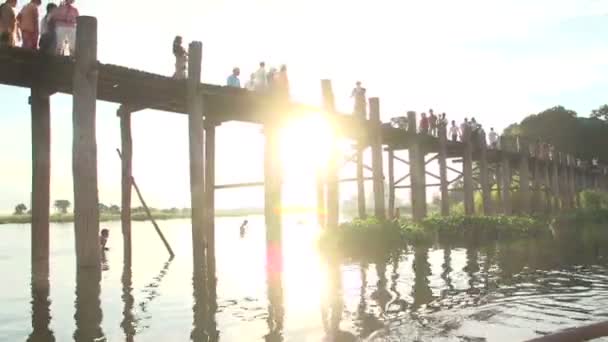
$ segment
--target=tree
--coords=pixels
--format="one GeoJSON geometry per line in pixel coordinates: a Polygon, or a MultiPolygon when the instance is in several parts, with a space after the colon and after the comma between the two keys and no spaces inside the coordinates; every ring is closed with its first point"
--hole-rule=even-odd
{"type": "Polygon", "coordinates": [[[71,205],[70,201],[66,200],[56,200],[54,203],[54,208],[55,206],[56,210],[62,214],[66,214],[68,210],[68,209],[71,205]]]}
{"type": "Polygon", "coordinates": [[[15,210],[14,215],[23,215],[26,210],[27,212],[27,207],[22,202],[15,207],[15,210]]]}
{"type": "Polygon", "coordinates": [[[120,213],[121,210],[119,206],[115,205],[111,205],[109,208],[109,211],[112,213],[120,213]]]}
{"type": "Polygon", "coordinates": [[[602,119],[600,120],[608,121],[608,105],[605,104],[603,105],[597,109],[592,110],[590,117],[593,118],[602,119]]]}
{"type": "Polygon", "coordinates": [[[106,205],[102,203],[99,203],[98,205],[99,211],[100,213],[107,212],[109,209],[110,208],[106,205]]]}

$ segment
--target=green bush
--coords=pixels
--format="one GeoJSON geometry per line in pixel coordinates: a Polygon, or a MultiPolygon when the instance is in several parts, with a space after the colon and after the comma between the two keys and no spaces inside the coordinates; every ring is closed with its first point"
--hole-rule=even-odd
{"type": "Polygon", "coordinates": [[[608,194],[603,192],[596,191],[590,190],[586,190],[581,192],[581,204],[583,209],[588,210],[593,210],[608,209],[608,194]]]}

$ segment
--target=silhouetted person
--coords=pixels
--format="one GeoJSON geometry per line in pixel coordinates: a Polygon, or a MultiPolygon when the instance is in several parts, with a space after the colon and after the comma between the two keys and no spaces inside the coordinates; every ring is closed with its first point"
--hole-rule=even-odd
{"type": "Polygon", "coordinates": [[[108,248],[106,246],[107,242],[109,238],[109,230],[107,229],[102,229],[100,233],[100,246],[102,250],[108,250],[108,248]]]}
{"type": "Polygon", "coordinates": [[[245,234],[247,225],[248,225],[248,220],[244,220],[240,227],[240,235],[242,238],[245,234]]]}
{"type": "Polygon", "coordinates": [[[492,127],[488,136],[489,137],[490,147],[493,149],[497,149],[498,139],[498,135],[494,130],[492,127]]]}
{"type": "Polygon", "coordinates": [[[420,133],[424,134],[428,134],[429,132],[429,121],[425,113],[422,113],[421,116],[420,123],[419,128],[420,126],[420,133]]]}
{"type": "Polygon", "coordinates": [[[266,90],[270,93],[274,93],[276,89],[276,80],[277,72],[276,68],[272,67],[271,67],[269,71],[266,75],[266,90]]]}
{"type": "Polygon", "coordinates": [[[175,72],[173,77],[177,79],[183,79],[187,78],[187,72],[186,74],[187,66],[188,55],[182,44],[182,36],[175,36],[173,43],[173,53],[176,59],[175,64],[175,72]]]}
{"type": "Polygon", "coordinates": [[[7,0],[2,4],[0,6],[0,47],[11,47],[15,46],[15,35],[17,31],[16,23],[17,22],[14,10],[17,4],[17,0],[7,0]]]}
{"type": "Polygon", "coordinates": [[[351,95],[354,99],[354,114],[365,118],[367,116],[366,111],[366,89],[361,86],[361,82],[357,80],[355,88],[352,91],[351,95]]]}
{"type": "Polygon", "coordinates": [[[74,0],[65,0],[60,5],[53,13],[51,20],[55,23],[56,43],[56,52],[63,56],[66,42],[69,46],[70,56],[74,56],[76,46],[76,19],[79,15],[78,10],[73,6],[74,0]]]}
{"type": "Polygon", "coordinates": [[[267,77],[265,67],[265,62],[261,62],[260,61],[258,70],[255,72],[254,81],[255,79],[254,85],[255,83],[254,89],[259,91],[261,90],[265,90],[267,87],[267,77]]]}
{"type": "Polygon", "coordinates": [[[246,89],[251,91],[255,90],[255,73],[252,73],[251,72],[249,81],[246,83],[245,87],[246,89]]]}
{"type": "Polygon", "coordinates": [[[289,98],[289,82],[286,65],[282,65],[279,71],[275,76],[275,88],[279,95],[283,98],[289,98]]]}
{"type": "Polygon", "coordinates": [[[429,119],[428,117],[430,128],[430,134],[434,136],[437,136],[437,123],[438,119],[436,115],[434,113],[432,109],[430,109],[429,112],[429,119]]]}
{"type": "Polygon", "coordinates": [[[55,24],[51,19],[54,11],[57,9],[57,5],[53,3],[49,3],[46,7],[47,14],[43,18],[40,25],[40,35],[39,50],[48,53],[53,53],[56,47],[56,43],[55,24]]]}
{"type": "Polygon", "coordinates": [[[233,68],[232,73],[227,79],[227,86],[230,87],[234,87],[239,88],[241,87],[240,82],[239,76],[240,74],[240,70],[238,67],[234,67],[236,68],[233,68]]]}
{"type": "Polygon", "coordinates": [[[458,136],[461,134],[459,129],[455,122],[455,120],[452,120],[450,130],[449,128],[449,133],[453,142],[459,141],[458,140],[458,136]]]}
{"type": "Polygon", "coordinates": [[[20,29],[22,37],[22,47],[30,49],[38,49],[39,29],[38,8],[41,4],[41,0],[32,0],[22,8],[17,17],[19,29],[20,29]]]}

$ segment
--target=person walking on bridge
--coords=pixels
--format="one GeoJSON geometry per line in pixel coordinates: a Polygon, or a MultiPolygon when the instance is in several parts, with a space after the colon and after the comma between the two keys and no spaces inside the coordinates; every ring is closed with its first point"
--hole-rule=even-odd
{"type": "Polygon", "coordinates": [[[175,36],[173,43],[173,53],[176,59],[175,66],[175,72],[173,77],[177,79],[187,79],[187,65],[188,55],[186,51],[182,45],[183,40],[181,36],[175,36]]]}
{"type": "Polygon", "coordinates": [[[51,19],[55,25],[56,39],[56,50],[58,54],[63,55],[65,54],[65,45],[68,44],[69,54],[70,56],[74,56],[76,44],[76,19],[79,15],[78,10],[73,6],[74,0],[65,0],[60,5],[53,13],[53,15],[51,19]]]}
{"type": "Polygon", "coordinates": [[[53,3],[49,3],[46,8],[47,12],[43,18],[40,25],[40,35],[39,49],[44,52],[49,53],[54,53],[56,45],[56,39],[54,23],[50,20],[52,16],[54,11],[57,9],[57,5],[53,3]]]}
{"type": "Polygon", "coordinates": [[[255,73],[255,85],[254,89],[258,91],[262,91],[266,90],[267,86],[267,77],[265,67],[265,62],[261,62],[260,61],[258,70],[255,73]]]}
{"type": "Polygon", "coordinates": [[[437,136],[437,125],[438,119],[436,115],[434,113],[432,109],[429,109],[429,119],[428,117],[430,128],[430,134],[433,136],[437,136]]]}
{"type": "Polygon", "coordinates": [[[22,39],[22,47],[29,49],[38,49],[39,29],[38,8],[41,4],[41,0],[33,0],[25,6],[24,6],[17,17],[18,25],[21,31],[22,39]]]}
{"type": "Polygon", "coordinates": [[[15,46],[15,34],[17,33],[16,24],[17,23],[15,14],[14,9],[17,4],[17,0],[7,0],[2,4],[0,6],[0,47],[11,47],[15,46]]]}
{"type": "Polygon", "coordinates": [[[455,120],[452,120],[450,130],[449,128],[449,133],[453,142],[457,142],[458,140],[458,136],[461,134],[459,129],[457,125],[456,124],[455,120]]]}
{"type": "Polygon", "coordinates": [[[239,77],[240,73],[240,69],[238,67],[234,67],[232,73],[227,79],[227,86],[230,87],[240,88],[241,87],[239,77]]]}

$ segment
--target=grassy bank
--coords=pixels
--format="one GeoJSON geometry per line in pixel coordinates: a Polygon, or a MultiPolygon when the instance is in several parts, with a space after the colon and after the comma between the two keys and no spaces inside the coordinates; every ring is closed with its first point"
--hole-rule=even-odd
{"type": "MultiPolygon", "coordinates": [[[[175,212],[169,211],[155,210],[151,212],[154,219],[157,220],[164,220],[184,218],[190,218],[191,216],[190,211],[179,211],[175,212]]],[[[235,217],[242,216],[263,214],[263,210],[259,209],[233,209],[229,210],[220,210],[216,211],[216,216],[221,217],[235,217]]],[[[31,223],[31,216],[26,214],[22,215],[10,215],[0,216],[0,225],[5,224],[27,224],[31,223]]],[[[69,213],[65,214],[52,214],[50,217],[50,222],[59,223],[73,222],[74,218],[73,213],[69,213]]],[[[100,222],[116,221],[120,221],[120,213],[100,213],[100,222]]],[[[137,211],[139,212],[133,212],[131,217],[133,221],[146,221],[148,218],[145,212],[137,211]]]]}
{"type": "Polygon", "coordinates": [[[568,229],[574,229],[591,224],[603,224],[608,223],[608,209],[600,208],[594,209],[582,209],[564,213],[557,217],[523,216],[479,216],[467,217],[463,215],[455,215],[446,217],[432,216],[425,219],[421,222],[415,223],[408,219],[404,219],[397,221],[380,221],[374,218],[363,220],[358,219],[342,224],[336,231],[325,231],[320,240],[320,248],[325,253],[335,253],[348,259],[372,258],[382,254],[397,254],[409,244],[417,245],[422,244],[427,245],[444,242],[454,243],[491,241],[539,237],[544,235],[549,236],[553,234],[556,227],[564,227],[568,229]]]}

